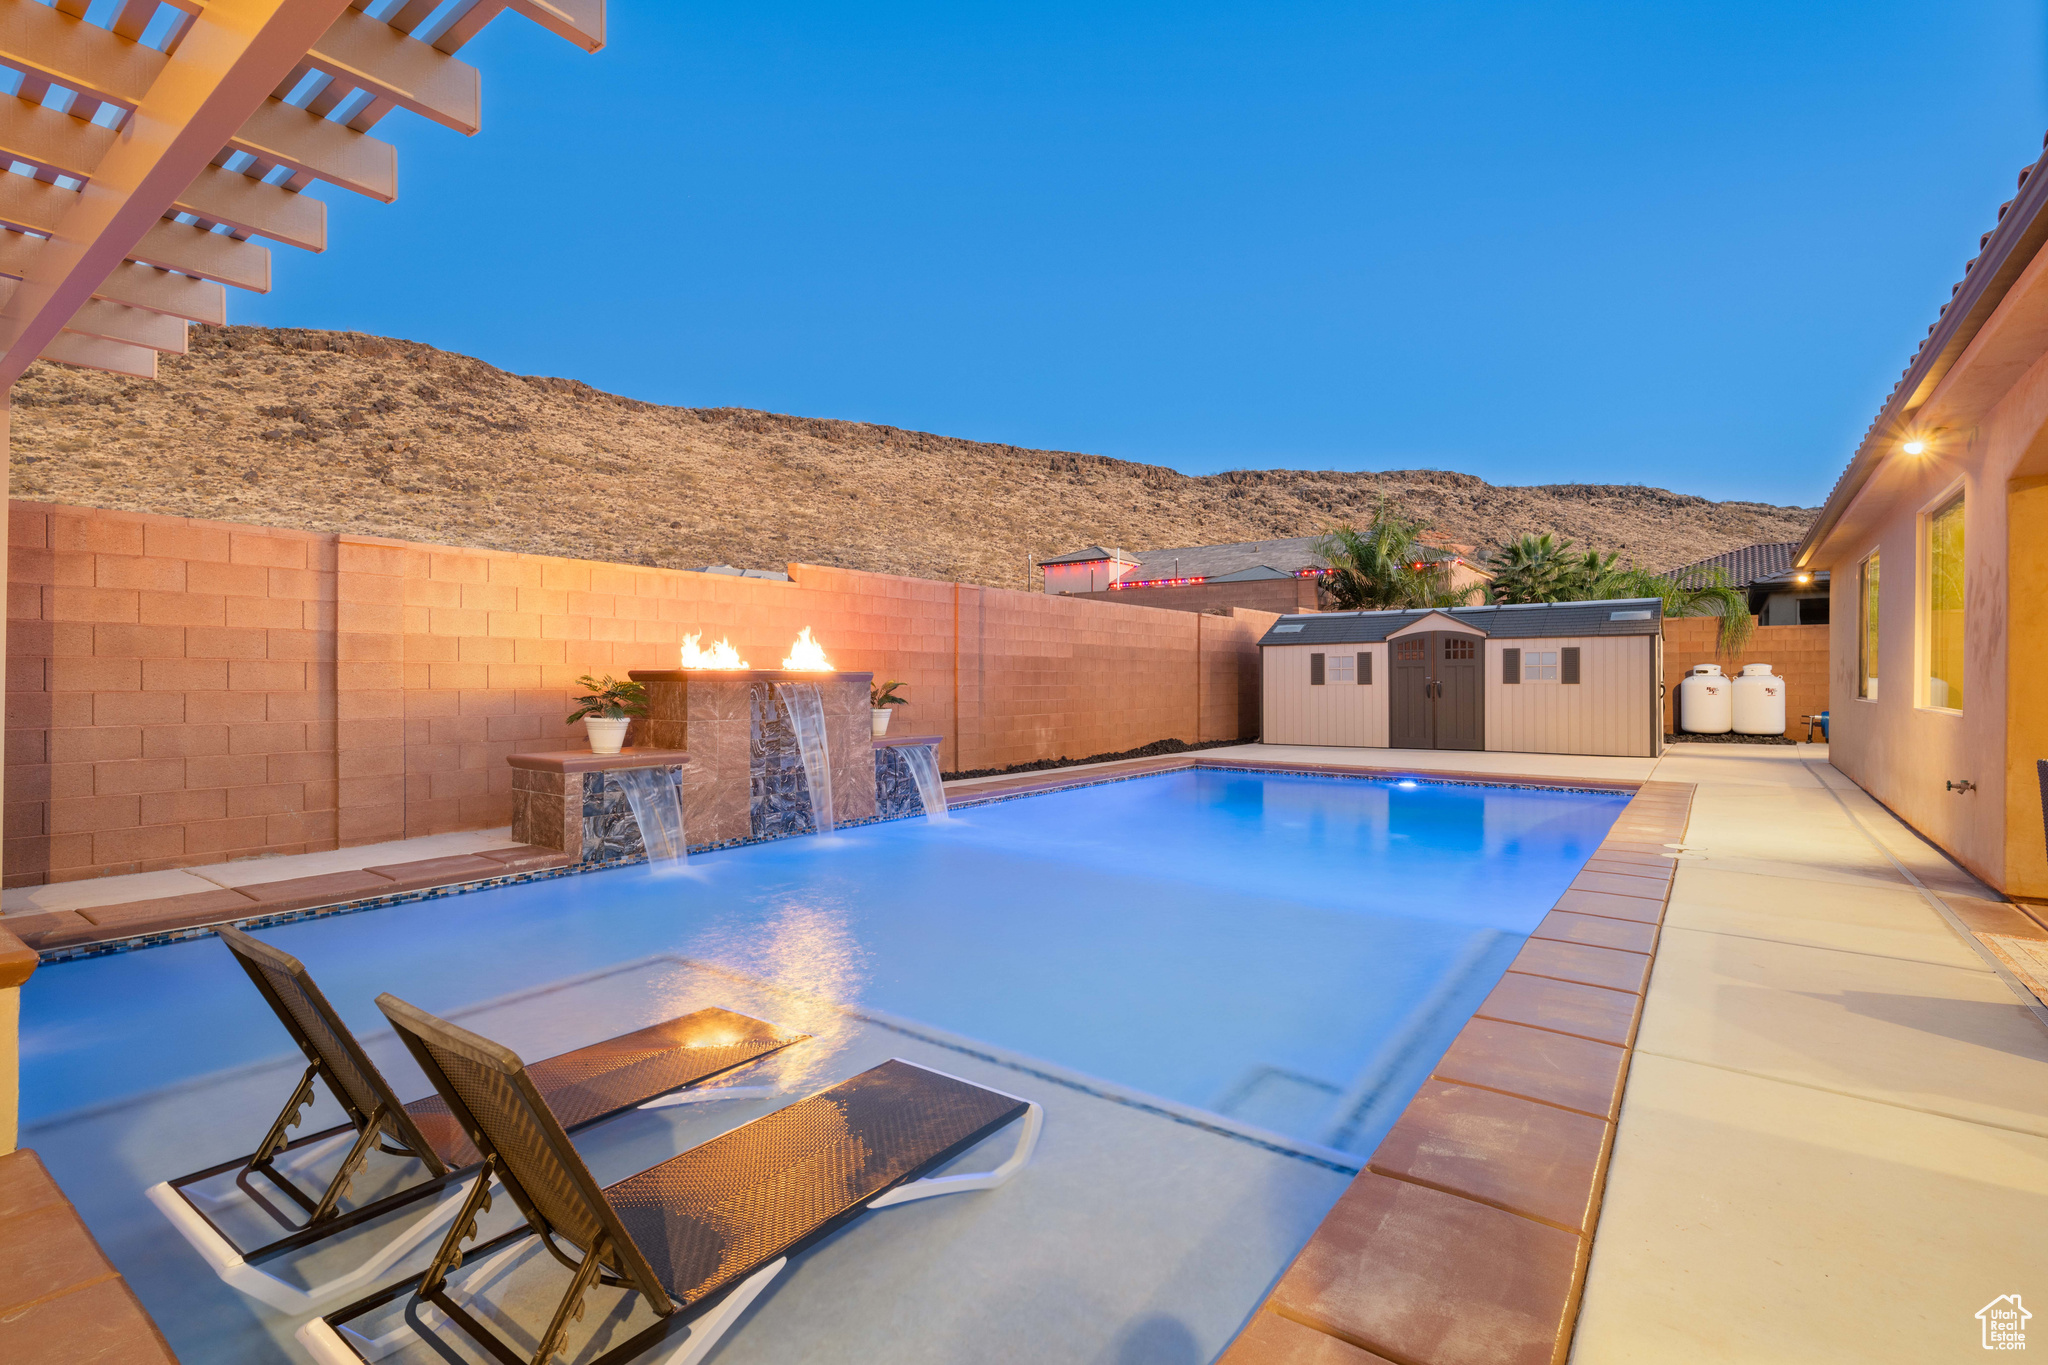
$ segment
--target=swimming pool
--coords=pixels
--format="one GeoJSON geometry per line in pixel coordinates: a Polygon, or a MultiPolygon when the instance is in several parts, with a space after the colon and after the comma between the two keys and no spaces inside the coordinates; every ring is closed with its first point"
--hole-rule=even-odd
{"type": "MultiPolygon", "coordinates": [[[[261,936],[303,959],[352,1026],[369,1035],[387,1027],[370,1001],[383,990],[442,1013],[647,959],[710,965],[825,1008],[840,1005],[972,1040],[1316,1147],[1369,1153],[1422,1077],[1627,804],[1627,794],[1196,769],[972,807],[948,822],[905,821],[697,856],[681,877],[631,867],[278,926],[261,936]]],[[[48,967],[33,976],[22,1002],[22,1117],[26,1126],[280,1055],[288,1043],[222,947],[207,938],[48,967]]],[[[818,1048],[809,1065],[829,1069],[829,1049],[818,1048]]]]}

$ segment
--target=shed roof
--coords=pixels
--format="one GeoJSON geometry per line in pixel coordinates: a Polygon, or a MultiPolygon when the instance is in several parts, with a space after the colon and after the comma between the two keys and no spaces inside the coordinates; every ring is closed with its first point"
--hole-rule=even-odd
{"type": "Polygon", "coordinates": [[[1661,629],[1661,600],[1653,598],[1559,603],[1283,615],[1258,643],[1272,645],[1379,642],[1408,625],[1430,615],[1442,614],[1480,630],[1490,637],[1507,639],[1657,634],[1661,629]]]}

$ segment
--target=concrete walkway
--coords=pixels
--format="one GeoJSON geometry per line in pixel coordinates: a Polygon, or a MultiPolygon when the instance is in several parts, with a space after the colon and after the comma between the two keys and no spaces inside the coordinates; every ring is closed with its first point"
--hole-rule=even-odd
{"type": "Polygon", "coordinates": [[[1678,1359],[1693,1364],[1836,1360],[1919,1363],[1981,1358],[1979,1309],[2006,1293],[2048,1305],[2048,1030],[1941,911],[1979,927],[2027,933],[2028,923],[1825,764],[1825,749],[1675,747],[1657,767],[1658,779],[1697,783],[1697,794],[1628,1080],[1572,1358],[1579,1365],[1678,1359]]]}
{"type": "Polygon", "coordinates": [[[188,895],[290,879],[356,871],[375,866],[478,853],[484,850],[517,847],[507,826],[494,829],[441,834],[302,854],[247,859],[192,868],[139,873],[10,889],[0,893],[0,915],[9,916],[82,909],[188,895]]]}

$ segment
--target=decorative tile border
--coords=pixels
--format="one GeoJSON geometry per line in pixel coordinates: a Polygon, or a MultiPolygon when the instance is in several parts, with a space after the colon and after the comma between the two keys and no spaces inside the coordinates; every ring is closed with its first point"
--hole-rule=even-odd
{"type": "MultiPolygon", "coordinates": [[[[41,949],[37,953],[45,966],[210,937],[221,924],[251,930],[424,901],[587,872],[643,864],[646,856],[639,854],[538,869],[286,910],[235,917],[41,949]]],[[[1593,787],[1565,785],[1539,777],[1512,775],[1435,774],[1393,769],[1356,769],[1317,765],[1205,760],[1197,754],[1131,761],[1138,769],[1060,780],[1032,781],[1023,789],[1002,789],[980,797],[966,793],[948,803],[955,810],[1198,768],[1259,774],[1278,773],[1374,781],[1413,780],[1419,784],[1538,789],[1609,796],[1629,789],[1621,784],[1593,787]]],[[[774,833],[689,846],[692,856],[761,844],[793,836],[774,833]]],[[[837,828],[850,829],[922,816],[921,810],[844,821],[837,828]]]]}
{"type": "Polygon", "coordinates": [[[1066,779],[1023,780],[1017,787],[974,788],[949,798],[949,808],[956,810],[1087,787],[1108,785],[1194,769],[1248,773],[1258,775],[1275,774],[1320,777],[1376,782],[1411,781],[1419,785],[1541,790],[1571,794],[1628,795],[1642,784],[1619,780],[1601,785],[1582,785],[1587,779],[1553,779],[1535,775],[1446,773],[1399,769],[1358,768],[1241,760],[1207,759],[1193,755],[1132,761],[1145,766],[1138,770],[1115,772],[1090,771],[1095,775],[1066,779]],[[975,794],[993,788],[987,796],[975,794]]]}
{"type": "Polygon", "coordinates": [[[1217,1365],[1320,1365],[1398,1360],[1403,1365],[1562,1365],[1568,1356],[1632,1050],[1676,863],[1666,845],[1681,841],[1690,815],[1692,785],[1644,781],[1604,841],[1449,1048],[1396,1124],[1217,1365]]]}
{"type": "MultiPolygon", "coordinates": [[[[42,966],[138,950],[210,936],[222,925],[252,931],[309,920],[325,918],[591,872],[646,864],[645,852],[627,856],[533,869],[499,876],[402,891],[328,904],[226,919],[37,950],[42,966]]],[[[742,838],[688,847],[692,855],[778,841],[791,836],[778,835],[742,838]]],[[[922,816],[922,810],[909,814],[872,817],[844,822],[837,828],[848,829],[922,816]]]]}

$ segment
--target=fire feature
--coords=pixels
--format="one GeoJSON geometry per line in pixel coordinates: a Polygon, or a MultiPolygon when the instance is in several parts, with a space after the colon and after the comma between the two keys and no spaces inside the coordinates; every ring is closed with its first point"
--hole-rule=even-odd
{"type": "Polygon", "coordinates": [[[789,655],[782,663],[782,668],[787,671],[812,672],[829,672],[836,671],[827,658],[820,643],[814,640],[809,627],[804,627],[793,644],[789,655]]]}
{"type": "Polygon", "coordinates": [[[750,668],[730,643],[728,638],[723,638],[715,645],[706,650],[699,647],[700,634],[687,634],[682,640],[680,667],[687,670],[739,670],[750,668]]]}

